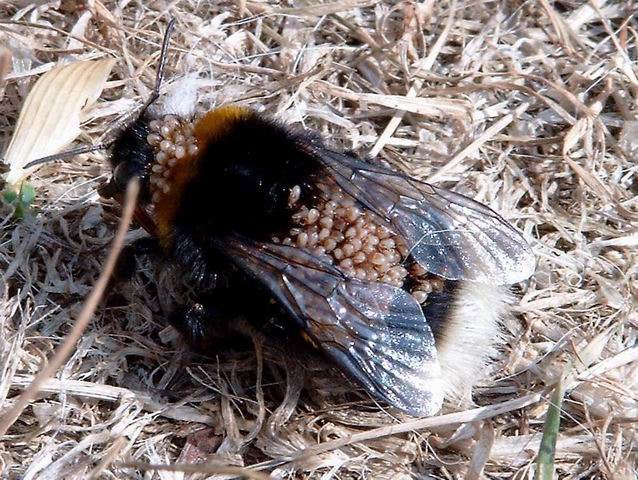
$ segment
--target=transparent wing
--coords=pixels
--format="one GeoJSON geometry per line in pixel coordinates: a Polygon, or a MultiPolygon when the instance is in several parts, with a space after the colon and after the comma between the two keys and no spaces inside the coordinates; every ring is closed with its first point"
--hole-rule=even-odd
{"type": "Polygon", "coordinates": [[[490,208],[465,196],[421,182],[384,168],[368,164],[349,156],[335,152],[316,152],[338,186],[389,224],[390,228],[404,239],[414,259],[429,272],[451,280],[465,280],[489,283],[512,284],[526,279],[533,274],[535,267],[535,258],[531,249],[519,232],[490,208]]]}
{"type": "Polygon", "coordinates": [[[440,409],[442,402],[441,380],[433,334],[425,319],[420,305],[405,291],[387,284],[363,282],[348,278],[328,263],[298,248],[280,245],[256,243],[246,240],[234,238],[224,244],[223,249],[237,265],[265,284],[314,342],[348,374],[375,396],[410,414],[420,416],[432,415],[440,409]]]}

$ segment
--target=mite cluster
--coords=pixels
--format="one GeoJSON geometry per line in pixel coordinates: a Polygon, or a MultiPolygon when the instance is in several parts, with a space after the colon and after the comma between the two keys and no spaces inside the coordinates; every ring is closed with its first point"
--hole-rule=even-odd
{"type": "Polygon", "coordinates": [[[416,264],[411,265],[409,271],[405,266],[409,252],[404,242],[388,228],[380,223],[373,215],[357,206],[354,200],[335,187],[320,185],[319,187],[323,194],[311,208],[305,205],[300,205],[301,189],[298,185],[290,190],[289,205],[296,210],[292,217],[294,225],[283,239],[273,238],[273,241],[308,249],[314,254],[325,258],[348,276],[362,280],[383,282],[402,288],[409,276],[412,281],[411,293],[419,303],[425,303],[429,293],[442,289],[443,285],[442,280],[427,275],[424,269],[416,264]]]}
{"type": "Polygon", "coordinates": [[[155,161],[151,168],[150,182],[153,202],[157,202],[161,195],[170,192],[171,179],[173,175],[173,169],[180,159],[195,155],[198,151],[197,141],[193,134],[193,127],[191,122],[184,122],[171,115],[166,115],[160,119],[152,120],[149,125],[151,133],[147,137],[147,141],[155,150],[155,161]]]}

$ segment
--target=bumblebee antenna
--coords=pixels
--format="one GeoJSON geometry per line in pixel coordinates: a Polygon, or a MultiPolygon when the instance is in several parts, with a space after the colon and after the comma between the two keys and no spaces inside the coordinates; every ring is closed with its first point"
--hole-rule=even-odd
{"type": "Polygon", "coordinates": [[[170,40],[175,23],[175,19],[174,17],[169,20],[167,25],[162,44],[159,63],[157,70],[155,84],[153,91],[141,110],[143,112],[156,100],[159,98],[161,85],[164,78],[164,70],[167,58],[167,54],[170,40]]]}
{"type": "Polygon", "coordinates": [[[39,158],[25,164],[22,168],[26,169],[45,163],[70,158],[77,155],[102,150],[106,150],[115,142],[111,141],[110,142],[86,147],[81,147],[54,154],[39,158]]]}

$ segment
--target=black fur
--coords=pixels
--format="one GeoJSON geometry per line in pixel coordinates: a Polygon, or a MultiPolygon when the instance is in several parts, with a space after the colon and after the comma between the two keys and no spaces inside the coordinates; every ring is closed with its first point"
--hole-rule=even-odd
{"type": "MultiPolygon", "coordinates": [[[[216,318],[241,314],[262,325],[283,310],[270,302],[271,296],[263,285],[236,268],[219,249],[215,242],[229,234],[238,234],[257,240],[269,241],[271,237],[288,231],[291,226],[291,209],[288,203],[291,189],[298,184],[302,191],[302,202],[315,194],[315,178],[318,172],[317,160],[309,153],[320,145],[318,138],[291,131],[277,123],[250,114],[238,120],[218,139],[210,143],[201,154],[196,166],[197,172],[182,195],[173,228],[172,256],[185,267],[201,295],[209,297],[213,291],[214,300],[208,299],[204,302],[205,308],[197,310],[198,316],[191,313],[183,316],[183,326],[178,326],[179,316],[173,315],[172,320],[177,329],[184,330],[193,325],[202,325],[205,310],[212,315],[207,320],[214,325],[216,318]]],[[[197,326],[196,331],[205,332],[204,328],[197,326]]],[[[202,345],[201,339],[194,339],[196,343],[202,345]]]]}
{"type": "Polygon", "coordinates": [[[437,341],[440,341],[445,334],[445,329],[448,323],[449,316],[451,315],[455,300],[459,293],[460,281],[444,281],[444,289],[440,292],[433,292],[428,295],[427,302],[423,307],[424,315],[437,341]]]}
{"type": "Polygon", "coordinates": [[[197,167],[198,171],[181,198],[179,211],[175,220],[175,227],[192,236],[200,247],[212,236],[219,237],[229,233],[237,233],[256,240],[269,240],[272,235],[287,230],[290,224],[290,211],[288,200],[291,188],[298,184],[305,195],[311,195],[314,177],[318,170],[317,160],[307,152],[318,145],[318,139],[301,134],[297,134],[275,123],[254,115],[237,120],[221,138],[209,144],[201,155],[197,167]]]}

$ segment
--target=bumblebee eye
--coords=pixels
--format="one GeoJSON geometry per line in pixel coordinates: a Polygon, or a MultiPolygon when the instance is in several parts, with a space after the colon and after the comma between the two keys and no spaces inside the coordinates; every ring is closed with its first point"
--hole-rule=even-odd
{"type": "Polygon", "coordinates": [[[138,175],[138,170],[135,165],[130,162],[122,162],[114,169],[113,176],[113,181],[120,187],[125,188],[128,183],[134,176],[138,175]]]}

